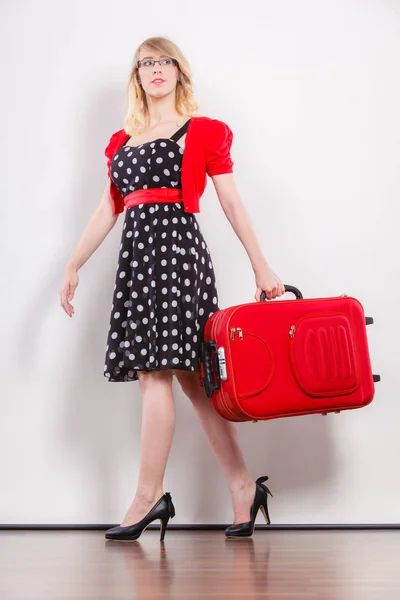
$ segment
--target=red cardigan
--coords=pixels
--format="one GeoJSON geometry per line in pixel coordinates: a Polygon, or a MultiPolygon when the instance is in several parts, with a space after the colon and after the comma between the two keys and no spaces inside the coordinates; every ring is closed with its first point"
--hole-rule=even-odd
{"type": "MultiPolygon", "coordinates": [[[[182,156],[181,181],[182,189],[182,198],[184,205],[184,211],[191,213],[200,212],[199,201],[205,189],[207,181],[206,174],[210,176],[233,172],[233,163],[230,153],[233,137],[233,133],[227,124],[223,121],[204,116],[191,117],[186,134],[184,152],[182,156]]],[[[107,159],[108,176],[110,181],[110,193],[113,204],[113,214],[124,212],[124,199],[119,190],[110,177],[110,166],[115,153],[131,136],[122,129],[114,133],[111,137],[105,151],[107,159]]]]}

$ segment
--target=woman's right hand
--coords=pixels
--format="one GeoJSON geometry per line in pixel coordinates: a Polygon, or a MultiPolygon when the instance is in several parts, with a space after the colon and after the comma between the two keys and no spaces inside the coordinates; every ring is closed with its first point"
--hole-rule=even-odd
{"type": "Polygon", "coordinates": [[[78,274],[76,269],[72,267],[67,267],[64,273],[64,277],[61,285],[60,292],[60,303],[63,309],[64,309],[68,316],[72,317],[75,311],[74,308],[70,302],[74,296],[75,290],[79,282],[78,274]]]}

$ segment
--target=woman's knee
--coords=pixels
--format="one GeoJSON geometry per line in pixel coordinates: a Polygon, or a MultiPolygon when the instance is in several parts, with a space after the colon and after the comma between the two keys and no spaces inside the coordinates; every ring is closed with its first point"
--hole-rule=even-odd
{"type": "Polygon", "coordinates": [[[183,392],[190,398],[194,398],[194,399],[199,397],[199,389],[204,391],[200,383],[200,373],[195,371],[188,371],[176,369],[175,371],[175,375],[180,385],[183,392]]]}

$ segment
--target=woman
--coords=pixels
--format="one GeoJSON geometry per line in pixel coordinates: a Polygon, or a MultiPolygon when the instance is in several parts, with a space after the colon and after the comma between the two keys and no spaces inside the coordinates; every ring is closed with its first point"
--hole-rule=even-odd
{"type": "Polygon", "coordinates": [[[207,173],[212,179],[223,210],[249,255],[254,270],[257,289],[255,298],[258,302],[263,289],[269,300],[283,295],[284,287],[263,256],[234,183],[230,153],[233,133],[223,121],[198,115],[198,105],[194,99],[189,64],[177,46],[165,36],[145,39],[136,51],[129,79],[128,94],[129,106],[124,128],[112,135],[106,149],[109,179],[102,198],[67,265],[60,291],[62,307],[70,317],[75,313],[71,303],[79,280],[77,273],[114,226],[120,212],[125,212],[107,344],[104,373],[109,382],[139,380],[143,403],[140,471],[136,495],[121,524],[106,531],[106,538],[125,541],[137,539],[151,521],[160,518],[162,541],[168,521],[175,513],[170,493],[163,493],[163,479],[175,424],[175,409],[172,391],[172,378],[174,374],[193,405],[213,451],[226,476],[232,497],[235,520],[225,531],[226,536],[252,536],[257,511],[261,507],[268,523],[266,475],[254,482],[246,466],[238,441],[234,423],[219,417],[200,384],[199,348],[206,321],[219,307],[214,271],[210,254],[194,213],[199,211],[199,198],[204,190],[207,173]]]}

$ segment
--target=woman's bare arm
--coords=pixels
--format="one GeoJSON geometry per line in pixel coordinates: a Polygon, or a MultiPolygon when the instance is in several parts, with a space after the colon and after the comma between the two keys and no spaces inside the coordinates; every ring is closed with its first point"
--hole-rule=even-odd
{"type": "Polygon", "coordinates": [[[284,286],[277,274],[273,272],[269,264],[262,251],[254,230],[248,213],[241,199],[235,183],[233,173],[227,173],[211,176],[222,208],[227,218],[246,251],[249,257],[255,276],[257,289],[254,298],[259,302],[262,291],[266,291],[266,295],[269,300],[281,295],[285,292],[284,286]]]}
{"type": "Polygon", "coordinates": [[[66,268],[73,268],[77,270],[81,268],[100,245],[114,226],[118,218],[119,214],[113,215],[112,206],[112,202],[109,189],[109,182],[107,182],[100,203],[93,213],[76,247],[67,264],[66,268]]]}
{"type": "Polygon", "coordinates": [[[112,208],[112,201],[109,190],[110,186],[107,181],[100,203],[90,218],[86,227],[65,268],[63,279],[60,289],[60,304],[68,316],[72,317],[75,311],[70,301],[74,296],[75,290],[79,282],[78,271],[87,261],[99,246],[114,226],[118,218],[119,214],[114,215],[112,208]]]}
{"type": "Polygon", "coordinates": [[[268,263],[261,249],[248,214],[244,206],[235,183],[233,173],[212,176],[212,178],[221,206],[227,218],[245,249],[249,257],[254,272],[265,267],[268,263]]]}

